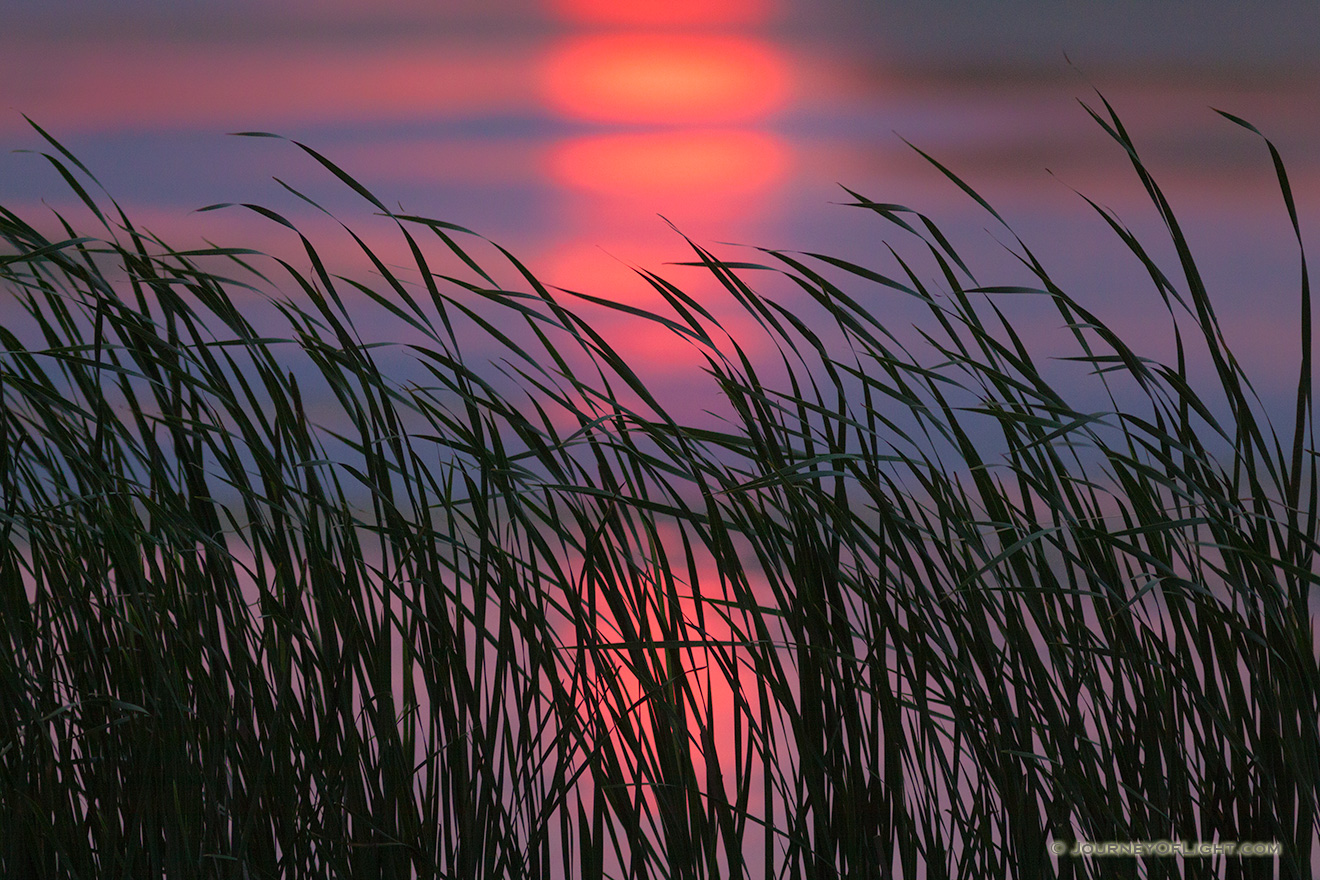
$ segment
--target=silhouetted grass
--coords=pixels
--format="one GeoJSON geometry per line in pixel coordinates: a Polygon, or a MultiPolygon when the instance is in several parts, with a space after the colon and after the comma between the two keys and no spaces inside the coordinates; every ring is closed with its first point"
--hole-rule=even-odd
{"type": "MultiPolygon", "coordinates": [[[[6,314],[0,333],[0,580],[4,643],[0,661],[0,872],[7,876],[786,877],[1307,876],[1318,848],[1317,634],[1307,604],[1316,586],[1317,521],[1311,305],[1304,259],[1299,300],[1301,353],[1292,424],[1277,434],[1223,337],[1196,263],[1173,213],[1108,104],[1094,118],[1122,146],[1164,221],[1179,264],[1168,270],[1109,211],[1095,207],[1145,269],[1177,339],[1172,365],[1142,356],[1055,283],[1024,242],[1016,250],[1034,285],[983,283],[927,216],[856,196],[901,239],[879,267],[829,257],[764,251],[764,265],[726,263],[694,244],[695,257],[775,342],[768,358],[723,337],[705,306],[656,274],[645,276],[672,309],[664,316],[616,305],[657,332],[685,336],[706,361],[690,399],[722,400],[717,429],[659,396],[583,314],[584,298],[545,287],[505,251],[495,268],[463,248],[471,233],[436,220],[396,214],[322,156],[304,149],[393,220],[416,264],[404,272],[362,247],[376,275],[334,277],[307,238],[299,258],[271,259],[239,249],[176,250],[136,228],[53,138],[49,158],[104,225],[53,240],[2,208],[6,314]],[[1178,839],[1279,842],[1275,858],[1057,859],[1050,842],[1178,839]],[[1060,317],[1091,386],[1061,388],[996,303],[1025,294],[1060,317]],[[900,343],[879,316],[888,296],[914,297],[929,308],[920,346],[900,343]],[[410,335],[387,348],[357,335],[380,314],[410,335]],[[797,299],[778,301],[757,290],[767,272],[798,287],[797,299]],[[234,301],[278,289],[259,322],[234,301]],[[402,346],[417,366],[406,380],[381,358],[402,346]],[[1187,368],[1192,357],[1209,358],[1210,383],[1187,368]],[[462,277],[432,272],[461,258],[462,277]]],[[[1298,225],[1284,166],[1270,144],[1286,211],[1298,225]]]]}

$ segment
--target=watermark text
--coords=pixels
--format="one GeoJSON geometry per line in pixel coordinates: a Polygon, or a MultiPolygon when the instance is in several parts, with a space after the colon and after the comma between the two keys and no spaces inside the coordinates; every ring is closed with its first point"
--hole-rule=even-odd
{"type": "Polygon", "coordinates": [[[1279,856],[1283,851],[1279,842],[1247,841],[1190,841],[1161,839],[1137,841],[1091,841],[1079,840],[1072,842],[1054,841],[1049,846],[1050,852],[1058,856],[1087,858],[1106,857],[1142,857],[1147,856],[1196,858],[1221,856],[1238,857],[1279,856]]]}

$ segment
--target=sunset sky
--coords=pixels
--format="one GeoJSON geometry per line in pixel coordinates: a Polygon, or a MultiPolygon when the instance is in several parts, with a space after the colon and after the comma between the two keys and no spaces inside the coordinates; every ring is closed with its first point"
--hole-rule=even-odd
{"type": "MultiPolygon", "coordinates": [[[[1311,4],[1044,2],[906,4],[791,0],[672,0],[622,4],[591,0],[320,2],[192,4],[11,0],[0,42],[0,135],[11,150],[40,145],[20,114],[27,114],[74,150],[121,202],[166,237],[224,237],[265,248],[288,247],[284,233],[245,215],[190,212],[217,201],[261,201],[312,225],[326,222],[271,181],[277,175],[351,218],[364,204],[286,143],[226,138],[226,132],[265,129],[304,141],[342,165],[390,204],[468,226],[512,248],[553,283],[646,304],[648,293],[627,267],[688,258],[673,225],[700,242],[728,241],[829,252],[865,261],[875,255],[876,226],[845,207],[841,183],[878,200],[912,204],[935,215],[965,242],[1007,265],[986,216],[900,139],[925,149],[978,187],[1102,309],[1112,303],[1118,319],[1149,296],[1137,275],[1114,263],[1115,244],[1072,189],[1097,197],[1141,228],[1157,228],[1122,154],[1076,103],[1100,90],[1113,102],[1154,167],[1195,219],[1191,232],[1203,242],[1243,342],[1265,366],[1278,356],[1269,302],[1285,321],[1296,285],[1293,247],[1263,146],[1210,111],[1212,105],[1249,118],[1276,141],[1289,165],[1305,217],[1316,218],[1320,77],[1311,34],[1320,33],[1320,9],[1311,4]]],[[[34,156],[8,155],[0,163],[0,191],[9,205],[71,204],[56,174],[34,156]]]]}

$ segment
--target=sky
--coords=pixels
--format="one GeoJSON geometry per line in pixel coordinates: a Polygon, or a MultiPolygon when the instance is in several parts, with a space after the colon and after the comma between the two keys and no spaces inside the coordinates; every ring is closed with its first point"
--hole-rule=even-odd
{"type": "MultiPolygon", "coordinates": [[[[23,113],[65,142],[131,212],[173,242],[217,238],[275,251],[291,246],[287,232],[237,211],[194,213],[203,204],[249,201],[268,205],[330,238],[336,225],[287,193],[273,177],[308,193],[382,247],[394,246],[361,200],[288,142],[231,138],[228,132],[265,130],[303,141],[342,166],[390,204],[466,226],[509,247],[550,282],[646,306],[656,304],[629,267],[653,268],[690,257],[682,238],[820,251],[869,262],[890,230],[847,207],[845,186],[875,200],[913,205],[937,218],[956,241],[996,270],[1013,271],[994,221],[912,149],[917,146],[974,184],[1096,311],[1156,340],[1163,331],[1131,317],[1153,304],[1153,294],[1077,191],[1117,210],[1136,229],[1158,238],[1160,227],[1124,156],[1078,102],[1099,106],[1097,90],[1111,101],[1188,220],[1249,361],[1281,378],[1296,355],[1289,328],[1297,294],[1297,253],[1263,144],[1212,112],[1213,106],[1246,117],[1275,140],[1289,166],[1304,222],[1317,218],[1320,71],[1311,36],[1320,32],[1320,6],[1306,3],[967,2],[881,3],[856,0],[673,0],[622,4],[591,0],[185,3],[9,0],[0,45],[0,138],[11,150],[43,147],[23,113]]],[[[21,153],[0,157],[0,200],[38,212],[74,203],[54,171],[38,157],[21,153]]],[[[709,283],[673,268],[701,296],[719,297],[709,283]]],[[[350,268],[366,266],[340,236],[339,253],[350,268]]],[[[657,341],[653,360],[670,365],[674,354],[657,341]]],[[[888,303],[900,324],[910,318],[903,303],[888,303]]]]}

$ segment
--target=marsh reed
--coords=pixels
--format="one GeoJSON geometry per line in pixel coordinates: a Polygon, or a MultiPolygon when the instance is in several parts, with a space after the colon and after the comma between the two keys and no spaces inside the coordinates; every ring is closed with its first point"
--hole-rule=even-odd
{"type": "MultiPolygon", "coordinates": [[[[51,160],[89,211],[91,231],[64,220],[54,237],[0,207],[5,316],[0,326],[0,873],[12,877],[908,877],[1308,876],[1318,854],[1320,749],[1315,622],[1317,523],[1311,297],[1302,253],[1296,393],[1279,432],[1232,353],[1178,219],[1107,103],[1093,117],[1128,156],[1166,229],[1176,264],[1164,267],[1112,212],[1092,204],[1150,279],[1152,320],[1166,320],[1177,356],[1168,364],[1135,350],[1052,279],[1026,243],[1011,237],[1031,285],[982,280],[928,216],[854,194],[855,208],[885,226],[894,243],[878,266],[773,250],[733,263],[692,242],[693,257],[773,342],[754,351],[723,333],[708,306],[658,274],[642,273],[669,308],[661,314],[548,287],[513,257],[449,223],[395,212],[318,152],[302,148],[393,224],[414,265],[399,269],[359,242],[374,273],[339,277],[285,217],[250,205],[299,241],[301,252],[274,258],[227,246],[178,251],[133,224],[75,157],[44,132],[51,160]],[[689,398],[716,401],[719,420],[700,419],[654,390],[620,345],[582,316],[604,307],[685,341],[700,358],[689,398]],[[1279,842],[1276,858],[1089,859],[1052,856],[1051,842],[1167,839],[1279,842]],[[1000,308],[1010,298],[1056,316],[1082,379],[1066,386],[1000,308]],[[918,340],[901,340],[880,316],[891,297],[915,298],[927,311],[918,340]],[[379,315],[401,329],[388,343],[359,335],[379,315]],[[262,300],[262,320],[236,303],[262,300]]],[[[1296,211],[1282,160],[1266,141],[1300,246],[1296,211]]],[[[981,195],[935,163],[1001,224],[981,195]]]]}

